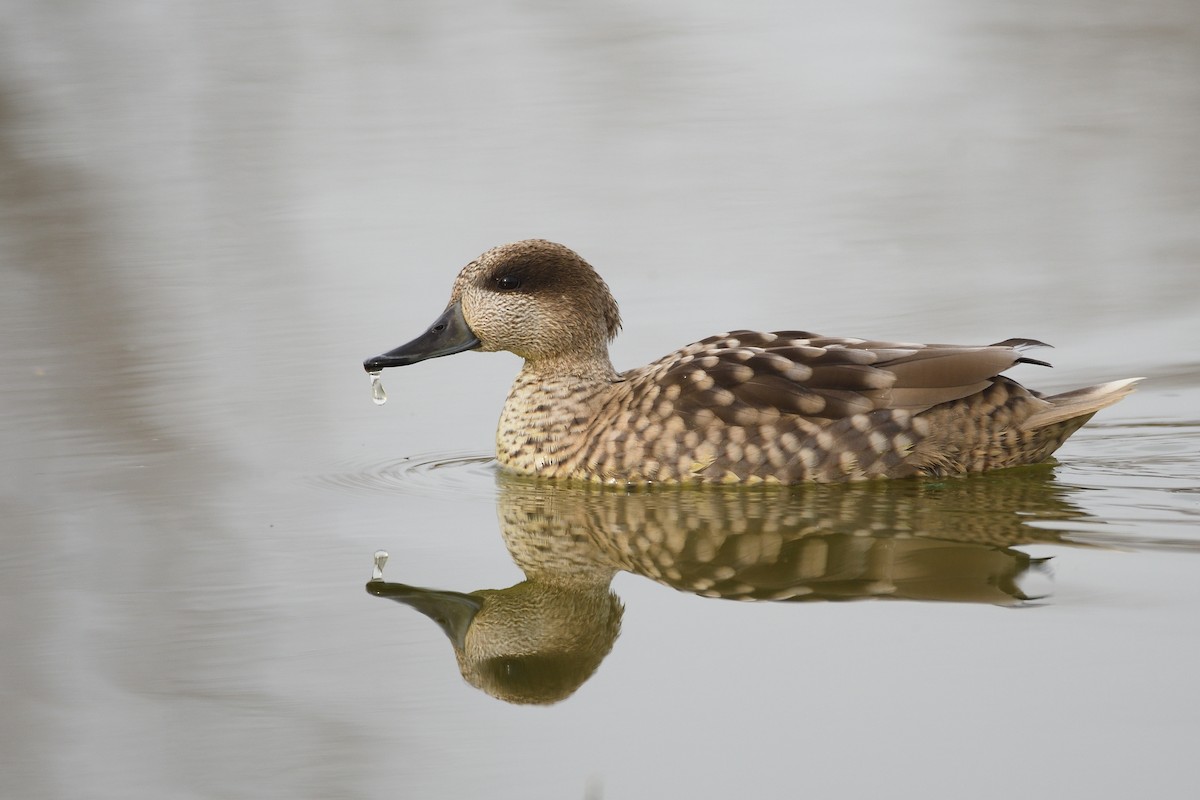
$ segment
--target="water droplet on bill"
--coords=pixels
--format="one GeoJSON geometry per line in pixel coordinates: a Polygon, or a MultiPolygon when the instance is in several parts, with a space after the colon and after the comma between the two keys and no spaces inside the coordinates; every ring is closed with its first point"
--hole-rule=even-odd
{"type": "Polygon", "coordinates": [[[380,371],[368,372],[371,382],[371,394],[373,402],[377,405],[383,405],[387,400],[387,396],[381,381],[380,371]]]}
{"type": "Polygon", "coordinates": [[[380,550],[375,552],[374,557],[374,562],[372,580],[383,580],[383,569],[389,557],[387,551],[380,550]]]}

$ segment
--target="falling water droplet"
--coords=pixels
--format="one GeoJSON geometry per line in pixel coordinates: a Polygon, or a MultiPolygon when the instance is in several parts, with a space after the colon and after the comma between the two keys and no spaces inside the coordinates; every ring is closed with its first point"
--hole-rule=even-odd
{"type": "Polygon", "coordinates": [[[383,569],[389,557],[387,551],[380,550],[375,552],[374,557],[374,565],[373,569],[372,580],[383,580],[383,569]]]}
{"type": "Polygon", "coordinates": [[[368,372],[371,382],[371,393],[373,402],[377,405],[383,405],[387,400],[387,396],[381,381],[380,371],[368,372]]]}

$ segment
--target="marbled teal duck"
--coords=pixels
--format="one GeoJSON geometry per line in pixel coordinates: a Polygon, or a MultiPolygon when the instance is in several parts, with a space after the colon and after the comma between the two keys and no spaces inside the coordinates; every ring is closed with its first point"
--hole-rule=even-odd
{"type": "Polygon", "coordinates": [[[1022,349],[1042,343],[1018,338],[984,346],[899,343],[822,336],[804,331],[731,331],[688,345],[648,365],[617,373],[607,351],[621,324],[617,305],[604,281],[582,257],[562,245],[542,240],[528,240],[494,247],[463,268],[454,283],[447,309],[422,336],[364,363],[368,373],[468,350],[511,351],[525,360],[505,402],[497,432],[497,461],[509,471],[543,477],[621,484],[660,483],[800,483],[965,474],[1043,461],[1099,410],[1127,396],[1138,379],[1121,380],[1051,396],[1041,396],[1000,373],[1018,363],[1046,364],[1022,355],[1022,349]]]}

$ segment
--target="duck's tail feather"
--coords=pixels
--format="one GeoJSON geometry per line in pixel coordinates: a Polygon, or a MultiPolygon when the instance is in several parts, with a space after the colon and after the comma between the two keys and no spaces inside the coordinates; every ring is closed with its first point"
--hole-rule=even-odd
{"type": "Polygon", "coordinates": [[[1144,379],[1140,377],[1114,381],[1042,398],[1051,405],[1047,408],[1037,412],[1025,420],[1021,427],[1027,429],[1037,429],[1086,415],[1090,416],[1100,410],[1116,403],[1132,392],[1138,382],[1144,379]]]}

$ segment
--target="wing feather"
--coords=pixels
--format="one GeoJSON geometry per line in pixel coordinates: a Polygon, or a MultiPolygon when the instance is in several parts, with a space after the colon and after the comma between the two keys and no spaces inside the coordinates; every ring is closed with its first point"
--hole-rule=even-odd
{"type": "Polygon", "coordinates": [[[928,345],[821,336],[805,331],[760,332],[740,330],[714,336],[680,349],[638,372],[662,389],[678,386],[673,392],[673,411],[685,418],[714,416],[735,425],[757,417],[781,415],[833,420],[887,408],[917,411],[974,394],[988,387],[995,377],[1018,362],[1027,361],[1015,348],[1040,344],[1033,340],[1013,339],[990,346],[928,345]]]}

